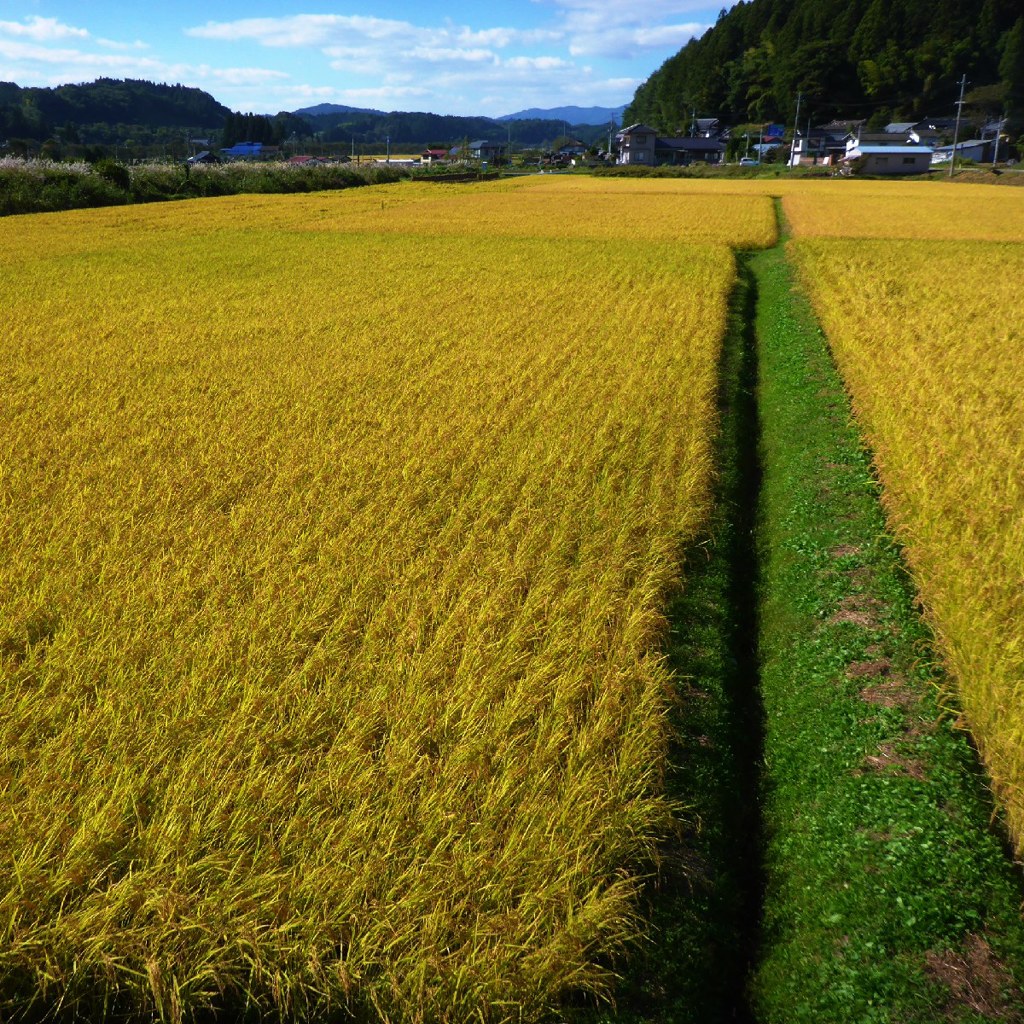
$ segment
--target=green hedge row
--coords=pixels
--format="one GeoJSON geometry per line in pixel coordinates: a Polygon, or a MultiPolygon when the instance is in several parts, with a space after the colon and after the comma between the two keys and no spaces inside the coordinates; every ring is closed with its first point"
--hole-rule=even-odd
{"type": "Polygon", "coordinates": [[[409,173],[403,169],[377,166],[321,165],[295,166],[283,163],[214,165],[189,168],[179,165],[153,164],[130,167],[108,160],[95,164],[64,164],[41,161],[0,160],[0,215],[51,212],[81,208],[215,196],[256,193],[275,194],[332,190],[397,181],[409,173]]]}

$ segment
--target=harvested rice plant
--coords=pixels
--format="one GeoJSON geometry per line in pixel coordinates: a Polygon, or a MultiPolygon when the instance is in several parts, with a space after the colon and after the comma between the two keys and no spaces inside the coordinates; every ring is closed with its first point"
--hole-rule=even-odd
{"type": "Polygon", "coordinates": [[[5,1012],[155,1015],[174,1021],[223,1005],[302,1019],[342,1010],[381,1019],[535,1020],[574,992],[607,993],[619,955],[642,931],[634,895],[681,812],[662,797],[669,687],[659,652],[666,596],[679,585],[680,557],[708,516],[716,368],[735,265],[728,244],[772,239],[770,200],[741,196],[718,212],[677,191],[594,191],[594,220],[584,221],[571,189],[411,186],[328,195],[243,198],[8,219],[1,223],[0,408],[0,720],[1,1002],[5,1012]]]}

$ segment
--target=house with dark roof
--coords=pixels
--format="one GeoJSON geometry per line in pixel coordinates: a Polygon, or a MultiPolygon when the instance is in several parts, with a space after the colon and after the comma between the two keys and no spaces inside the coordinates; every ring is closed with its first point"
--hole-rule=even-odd
{"type": "Polygon", "coordinates": [[[449,152],[449,156],[453,159],[462,159],[466,157],[483,161],[494,161],[504,157],[507,148],[505,143],[495,143],[481,138],[468,143],[465,154],[460,147],[454,147],[449,152]]]}
{"type": "Polygon", "coordinates": [[[507,147],[505,143],[497,143],[482,139],[469,142],[469,152],[472,157],[484,161],[490,161],[498,159],[504,156],[507,147]]]}
{"type": "Polygon", "coordinates": [[[717,164],[724,160],[726,146],[716,138],[703,137],[663,138],[659,137],[656,141],[655,148],[656,163],[663,164],[687,165],[697,162],[717,164]]]}
{"type": "Polygon", "coordinates": [[[851,133],[855,133],[866,125],[866,119],[852,120],[840,120],[834,120],[820,126],[822,130],[832,133],[838,133],[845,136],[851,133]]]}
{"type": "Polygon", "coordinates": [[[723,133],[723,128],[717,118],[697,118],[694,123],[694,136],[707,139],[717,139],[722,137],[723,133]]]}
{"type": "Polygon", "coordinates": [[[916,123],[915,128],[937,132],[941,134],[947,134],[951,136],[954,132],[956,124],[956,117],[944,116],[942,117],[926,117],[916,123]]]}
{"type": "Polygon", "coordinates": [[[585,155],[588,148],[586,144],[580,140],[576,139],[569,139],[556,151],[556,155],[560,157],[576,157],[585,155]]]}
{"type": "Polygon", "coordinates": [[[615,135],[619,153],[617,163],[621,165],[637,165],[654,166],[656,162],[655,155],[655,145],[657,137],[657,131],[652,127],[642,123],[636,123],[622,130],[615,135]]]}
{"type": "Polygon", "coordinates": [[[716,138],[683,137],[679,138],[661,137],[652,126],[639,123],[625,128],[616,135],[619,152],[617,163],[621,165],[687,165],[695,162],[720,163],[724,159],[725,145],[716,138]]]}

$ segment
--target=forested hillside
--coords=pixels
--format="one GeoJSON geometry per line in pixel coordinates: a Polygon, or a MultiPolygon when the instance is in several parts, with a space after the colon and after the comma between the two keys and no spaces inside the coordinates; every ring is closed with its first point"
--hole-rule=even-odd
{"type": "Polygon", "coordinates": [[[436,114],[425,112],[363,112],[352,111],[312,116],[303,111],[305,117],[326,142],[366,144],[383,144],[388,137],[395,145],[456,144],[462,140],[484,139],[491,142],[510,142],[517,147],[541,147],[550,145],[560,137],[570,134],[588,144],[598,143],[608,135],[607,125],[574,124],[553,119],[525,119],[499,122],[487,117],[468,117],[436,114]]]}
{"type": "Polygon", "coordinates": [[[968,102],[981,113],[1009,112],[1015,132],[1020,130],[1024,107],[1024,22],[1018,0],[749,0],[722,12],[715,26],[667,61],[637,91],[624,116],[625,121],[647,121],[666,131],[689,123],[692,114],[717,117],[729,124],[793,119],[798,91],[803,94],[802,114],[820,121],[835,117],[872,119],[877,123],[954,113],[961,75],[968,75],[968,102]]]}
{"type": "Polygon", "coordinates": [[[222,127],[230,110],[204,91],[180,85],[167,85],[138,80],[118,80],[102,78],[90,83],[58,86],[54,88],[23,88],[13,83],[0,83],[0,138],[46,139],[58,133],[104,143],[115,126],[142,126],[149,131],[160,129],[213,129],[222,127]]]}
{"type": "Polygon", "coordinates": [[[327,104],[294,113],[282,112],[272,116],[233,112],[201,89],[136,80],[99,79],[95,82],[47,88],[24,88],[14,83],[0,82],[0,149],[21,154],[43,150],[45,155],[84,156],[83,147],[124,147],[135,152],[162,146],[166,154],[184,147],[188,136],[212,137],[214,147],[248,140],[277,145],[287,141],[381,147],[389,140],[393,145],[416,148],[431,144],[449,147],[465,140],[509,141],[517,148],[532,147],[547,148],[568,136],[590,144],[601,144],[608,134],[608,125],[576,125],[557,119],[529,119],[501,122],[485,117],[460,117],[421,112],[381,112],[327,104]]]}

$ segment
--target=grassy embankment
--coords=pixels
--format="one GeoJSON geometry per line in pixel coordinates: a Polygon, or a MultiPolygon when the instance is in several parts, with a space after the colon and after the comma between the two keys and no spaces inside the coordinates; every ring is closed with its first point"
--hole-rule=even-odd
{"type": "Polygon", "coordinates": [[[683,887],[665,870],[650,904],[657,940],[621,990],[616,1019],[651,1021],[905,1021],[1022,1019],[1021,966],[1024,961],[1018,880],[989,825],[993,809],[974,753],[939,705],[937,658],[914,603],[899,549],[887,535],[878,488],[821,330],[793,283],[783,249],[741,255],[731,331],[723,355],[718,505],[710,533],[687,567],[687,594],[675,605],[668,659],[686,696],[669,783],[674,798],[698,810],[702,828],[687,844],[696,854],[683,887]],[[751,795],[764,741],[764,826],[751,795]],[[763,445],[749,388],[759,375],[763,445]],[[760,961],[747,997],[744,973],[754,955],[760,961]],[[756,681],[760,667],[767,714],[766,733],[756,681]],[[759,509],[759,549],[750,541],[759,509]],[[760,608],[751,604],[760,575],[760,608]],[[761,650],[752,640],[761,617],[761,650]]]}
{"type": "Polygon", "coordinates": [[[973,751],[936,700],[939,678],[928,635],[915,610],[898,549],[886,533],[875,480],[822,334],[793,281],[781,247],[757,254],[749,261],[758,281],[759,392],[764,476],[761,510],[761,681],[766,715],[764,786],[767,883],[760,964],[753,983],[757,1018],[767,1022],[1020,1020],[1024,1011],[1019,965],[1024,964],[1024,936],[1019,911],[1022,890],[997,836],[988,827],[992,811],[973,751]]]}

